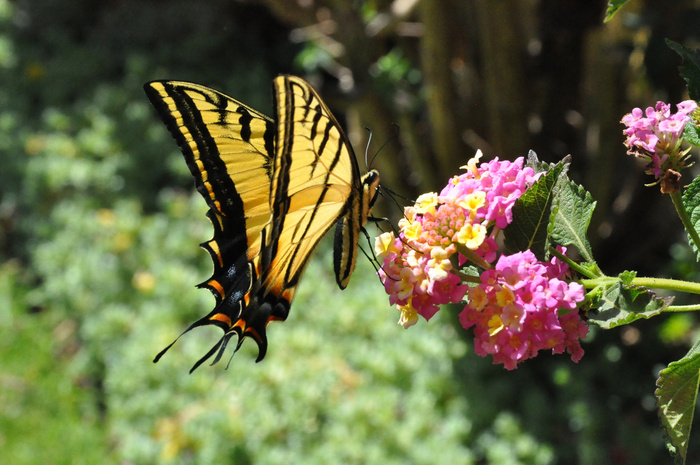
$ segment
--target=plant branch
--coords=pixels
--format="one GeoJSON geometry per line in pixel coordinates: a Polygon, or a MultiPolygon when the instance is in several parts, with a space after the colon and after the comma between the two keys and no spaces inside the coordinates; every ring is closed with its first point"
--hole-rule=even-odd
{"type": "Polygon", "coordinates": [[[700,310],[700,304],[696,304],[692,305],[672,306],[665,307],[660,311],[663,313],[675,313],[692,311],[696,311],[700,310]]]}
{"type": "MultiPolygon", "coordinates": [[[[696,294],[700,294],[700,283],[672,279],[660,278],[638,277],[632,279],[630,285],[637,286],[641,286],[650,288],[671,290],[696,294]]],[[[603,276],[591,279],[583,279],[579,281],[586,289],[591,289],[601,285],[612,284],[620,280],[618,277],[603,276]]]]}

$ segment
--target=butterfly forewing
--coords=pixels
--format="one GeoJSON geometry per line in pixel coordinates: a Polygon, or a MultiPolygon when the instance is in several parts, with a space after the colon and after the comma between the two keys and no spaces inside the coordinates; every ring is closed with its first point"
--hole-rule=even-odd
{"type": "MultiPolygon", "coordinates": [[[[147,94],[181,148],[199,191],[215,214],[211,221],[246,222],[239,225],[245,244],[245,252],[250,259],[258,255],[260,248],[260,231],[271,219],[269,196],[273,165],[275,125],[270,118],[243,104],[221,93],[200,85],[177,81],[155,81],[145,85],[147,94]]],[[[210,244],[215,249],[218,244],[210,244]]]]}

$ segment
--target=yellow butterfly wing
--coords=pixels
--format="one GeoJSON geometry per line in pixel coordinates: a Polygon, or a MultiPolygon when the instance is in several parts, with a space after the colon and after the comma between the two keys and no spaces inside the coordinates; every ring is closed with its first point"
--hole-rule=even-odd
{"type": "MultiPolygon", "coordinates": [[[[215,228],[215,239],[201,245],[211,253],[217,269],[223,268],[227,257],[244,254],[250,260],[254,260],[260,252],[260,231],[271,219],[269,195],[273,166],[274,140],[276,129],[272,119],[241,103],[219,92],[197,84],[177,81],[154,81],[143,86],[149,98],[182,150],[195,182],[197,189],[205,199],[210,208],[209,216],[215,228]],[[244,229],[245,233],[236,235],[225,251],[221,249],[222,244],[217,240],[223,229],[230,230],[244,229]]],[[[223,284],[213,281],[203,283],[203,287],[212,287],[218,292],[223,284]]]]}
{"type": "Polygon", "coordinates": [[[311,254],[319,241],[333,224],[348,218],[341,227],[346,234],[336,241],[336,278],[341,288],[345,288],[354,267],[358,235],[367,218],[380,179],[375,171],[371,171],[361,179],[354,152],[338,122],[313,88],[303,79],[293,76],[280,76],[274,80],[278,127],[274,174],[272,179],[273,219],[270,236],[272,248],[277,252],[270,257],[263,256],[263,266],[272,270],[266,275],[265,288],[291,298],[311,254]],[[346,254],[338,255],[345,248],[346,254]]]}
{"type": "MultiPolygon", "coordinates": [[[[355,263],[358,236],[369,214],[379,181],[377,171],[371,171],[361,178],[353,152],[340,126],[313,88],[303,79],[291,76],[279,76],[274,82],[276,105],[276,122],[230,97],[200,85],[174,81],[158,81],[146,84],[146,92],[180,146],[200,192],[210,207],[208,215],[214,225],[214,238],[202,246],[210,252],[215,263],[214,275],[200,286],[209,288],[217,298],[217,305],[210,313],[188,327],[185,332],[197,326],[212,324],[224,329],[223,337],[191,370],[216,353],[214,364],[221,358],[230,338],[235,334],[238,338],[237,351],[245,337],[251,336],[259,346],[258,362],[264,357],[267,349],[266,327],[269,321],[286,319],[296,287],[316,245],[331,226],[337,223],[334,260],[337,281],[342,288],[346,286],[355,263]]],[[[156,356],[157,360],[172,344],[156,356]]]]}

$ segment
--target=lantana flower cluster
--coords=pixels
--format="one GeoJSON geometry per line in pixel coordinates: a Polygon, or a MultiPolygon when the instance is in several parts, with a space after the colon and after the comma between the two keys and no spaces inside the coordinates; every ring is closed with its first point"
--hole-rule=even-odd
{"type": "MultiPolygon", "coordinates": [[[[540,263],[533,253],[528,250],[508,256],[502,254],[494,268],[481,273],[481,284],[470,288],[468,292],[468,303],[459,316],[462,326],[466,328],[474,327],[476,353],[481,356],[492,355],[495,363],[502,363],[506,369],[515,369],[518,362],[536,356],[538,351],[550,349],[557,354],[567,351],[575,363],[584,355],[579,340],[587,335],[588,327],[575,310],[585,296],[583,286],[577,283],[565,281],[569,266],[554,257],[550,262],[540,263]]],[[[560,252],[565,253],[565,249],[559,248],[560,252]]]]}
{"type": "Polygon", "coordinates": [[[500,231],[512,222],[512,208],[516,201],[538,177],[530,167],[525,167],[522,156],[513,162],[494,160],[477,166],[481,151],[463,167],[467,172],[452,178],[442,192],[422,194],[413,206],[405,208],[398,237],[392,232],[383,233],[376,239],[375,251],[382,264],[379,274],[392,303],[401,313],[399,323],[406,328],[416,324],[419,315],[428,320],[437,312],[442,304],[462,302],[467,297],[468,302],[460,316],[461,323],[467,329],[474,327],[478,355],[493,355],[495,363],[502,363],[508,369],[515,368],[518,362],[534,356],[541,349],[552,349],[556,354],[568,350],[576,362],[583,353],[577,339],[586,335],[586,326],[574,310],[583,299],[583,288],[575,283],[567,283],[564,279],[569,267],[558,260],[540,264],[529,251],[509,256],[499,255],[496,239],[500,231]],[[468,262],[482,270],[480,280],[475,275],[469,276],[461,268],[468,262]],[[568,313],[560,318],[559,310],[568,313]]]}
{"type": "Polygon", "coordinates": [[[680,176],[680,170],[686,167],[687,156],[688,150],[681,151],[684,129],[697,105],[693,100],[687,100],[677,104],[677,112],[672,114],[670,105],[659,100],[654,107],[648,107],[643,112],[641,108],[634,108],[631,113],[626,114],[620,122],[626,126],[622,133],[626,136],[625,145],[628,149],[627,153],[647,161],[646,173],[654,176],[657,181],[662,183],[662,192],[677,192],[680,176]]]}

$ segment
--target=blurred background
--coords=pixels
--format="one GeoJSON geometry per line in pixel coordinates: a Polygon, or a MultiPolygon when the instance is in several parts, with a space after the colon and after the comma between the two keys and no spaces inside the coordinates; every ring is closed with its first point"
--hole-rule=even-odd
{"type": "MultiPolygon", "coordinates": [[[[446,308],[430,321],[404,331],[368,261],[362,259],[348,289],[341,293],[333,280],[330,243],[324,243],[306,273],[286,323],[269,326],[270,347],[265,361],[255,365],[256,345],[248,341],[232,361],[187,371],[221,335],[217,328],[202,328],[187,335],[155,366],[151,359],[193,320],[209,312],[215,299],[193,286],[210,276],[212,262],[197,244],[211,238],[211,226],[179,150],[146,99],[141,86],[152,79],[190,80],[216,88],[272,116],[271,79],[284,72],[309,78],[345,126],[364,170],[366,153],[387,187],[409,198],[440,189],[479,148],[490,158],[513,159],[533,150],[548,163],[572,154],[571,177],[591,191],[599,203],[590,231],[595,254],[608,275],[632,268],[644,275],[697,279],[693,257],[671,204],[642,172],[643,166],[625,155],[620,118],[634,107],[687,98],[677,68],[681,59],[664,44],[665,37],[695,48],[700,42],[700,1],[631,1],[610,23],[602,24],[606,1],[576,0],[355,0],[164,1],[0,0],[0,458],[7,464],[523,464],[671,464],[656,416],[653,393],[658,370],[684,354],[695,338],[697,323],[692,314],[661,318],[606,332],[591,330],[581,363],[545,353],[511,373],[476,356],[457,320],[458,308],[446,308]]],[[[380,200],[376,214],[396,217],[398,208],[380,200]]],[[[698,440],[689,450],[690,460],[700,460],[698,440]]]]}

